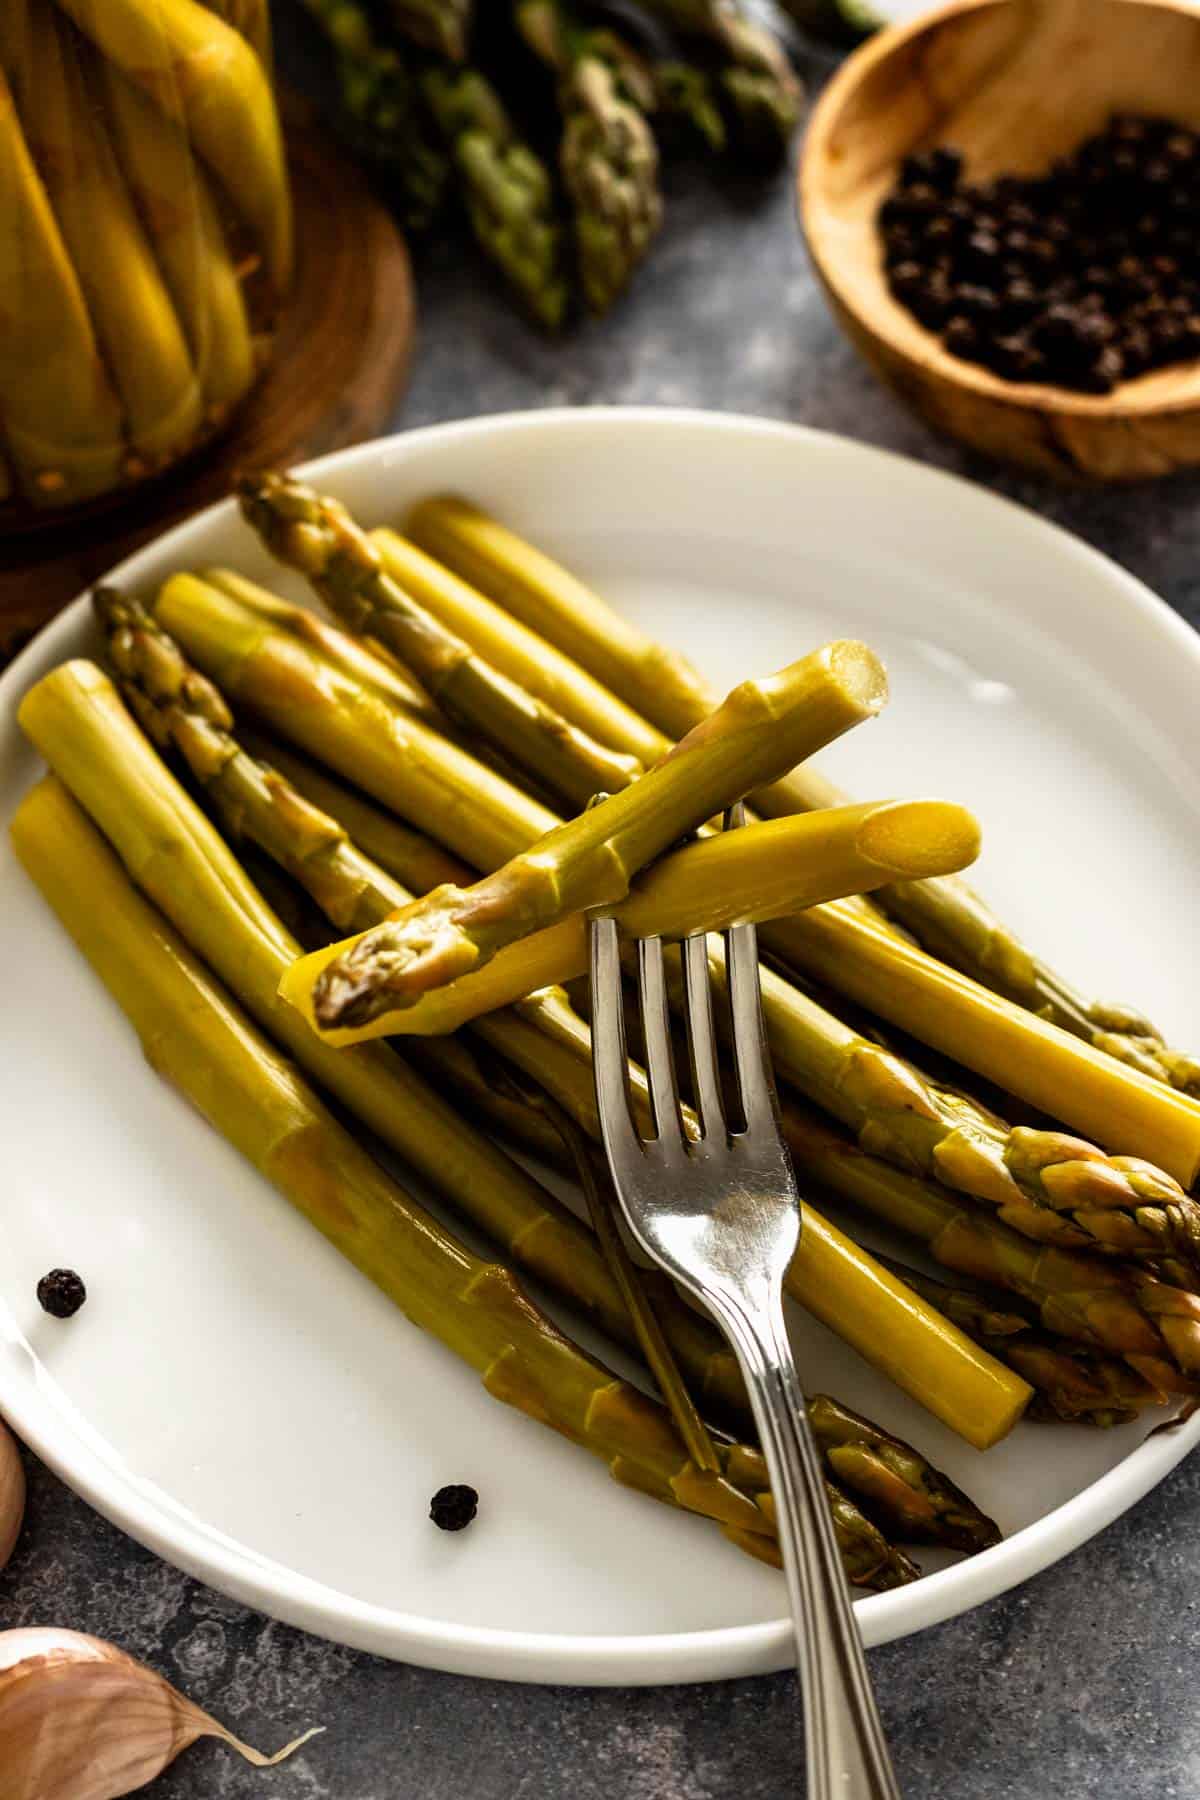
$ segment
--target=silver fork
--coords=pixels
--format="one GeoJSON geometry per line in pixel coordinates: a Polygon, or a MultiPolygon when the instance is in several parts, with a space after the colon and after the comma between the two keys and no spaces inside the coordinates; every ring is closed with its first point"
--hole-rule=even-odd
{"type": "Polygon", "coordinates": [[[662,943],[656,938],[638,940],[638,962],[646,1061],[657,1136],[646,1142],[636,1132],[628,1100],[618,927],[604,917],[591,922],[592,1025],[596,1087],[604,1145],[625,1219],[643,1249],[711,1311],[730,1339],[742,1368],[771,1479],[794,1626],[806,1724],[808,1796],[817,1800],[900,1800],[847,1589],[815,1444],[785,1327],[781,1280],[799,1241],[802,1213],[794,1173],[781,1134],[761,1012],[756,936],[753,926],[738,926],[725,934],[733,1046],[744,1130],[727,1125],[718,1066],[706,936],[693,936],[682,944],[687,1032],[701,1139],[691,1143],[683,1129],[672,1050],[662,943]]]}

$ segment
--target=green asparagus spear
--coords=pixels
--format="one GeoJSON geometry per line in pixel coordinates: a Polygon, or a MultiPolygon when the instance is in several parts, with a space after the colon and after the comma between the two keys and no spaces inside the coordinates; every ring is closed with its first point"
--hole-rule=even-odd
{"type": "Polygon", "coordinates": [[[866,647],[846,641],[830,645],[763,682],[745,682],[664,761],[632,786],[546,833],[542,840],[470,889],[444,888],[364,938],[322,973],[314,991],[316,1014],[322,1026],[353,1026],[484,964],[503,946],[579,911],[620,901],[638,869],[726,804],[879,709],[887,691],[882,668],[866,647]]]}
{"type": "MultiPolygon", "coordinates": [[[[569,572],[463,499],[441,496],[418,505],[407,526],[413,543],[460,578],[458,584],[410,563],[414,548],[390,533],[379,534],[389,568],[402,562],[412,591],[434,612],[453,604],[456,629],[472,643],[486,630],[489,659],[530,687],[537,635],[584,673],[585,689],[562,680],[556,690],[560,710],[576,721],[585,696],[593,733],[615,748],[627,750],[628,707],[652,722],[670,739],[683,735],[710,710],[716,695],[685,659],[644,635],[569,572]],[[487,597],[499,602],[514,618],[510,636],[487,597]],[[601,712],[605,696],[627,714],[601,712]]],[[[1104,1051],[1194,1097],[1200,1097],[1200,1060],[1168,1047],[1156,1029],[1133,1009],[1085,1000],[1002,924],[965,882],[954,876],[893,885],[875,897],[929,951],[981,983],[1104,1051]]],[[[773,817],[844,803],[846,795],[807,765],[753,798],[757,809],[773,817]]],[[[642,760],[657,753],[639,739],[642,760]]]]}
{"type": "Polygon", "coordinates": [[[449,159],[435,138],[421,102],[417,76],[401,53],[377,40],[368,11],[360,0],[301,0],[308,12],[335,48],[338,92],[347,132],[357,150],[386,177],[397,198],[403,221],[414,231],[426,230],[443,206],[450,172],[449,159]]]}
{"type": "Polygon", "coordinates": [[[559,155],[561,177],[573,208],[577,259],[584,298],[592,311],[604,314],[626,288],[662,225],[657,148],[646,114],[654,108],[653,85],[632,54],[611,32],[596,31],[582,24],[566,0],[515,0],[515,17],[526,42],[556,74],[564,126],[559,155]]]}
{"type": "Polygon", "coordinates": [[[889,1266],[928,1301],[999,1358],[1018,1370],[1035,1389],[1035,1398],[1026,1416],[1034,1420],[1082,1422],[1105,1428],[1133,1421],[1145,1408],[1165,1404],[1169,1396],[1122,1361],[1074,1342],[1054,1337],[1039,1328],[1036,1311],[1018,1297],[992,1295],[975,1284],[947,1284],[889,1259],[889,1266]]]}
{"type": "Polygon", "coordinates": [[[551,174],[533,148],[519,137],[498,92],[479,70],[435,66],[424,73],[422,91],[455,160],[473,232],[485,254],[496,264],[532,316],[550,331],[559,328],[565,316],[569,295],[562,262],[561,235],[551,174]]]}
{"type": "Polygon", "coordinates": [[[988,988],[1089,1043],[1098,1050],[1196,1099],[1200,1099],[1200,1057],[1171,1048],[1148,1019],[1128,1007],[1086,999],[1044,962],[1035,957],[966,883],[951,878],[893,885],[882,898],[889,915],[913,934],[925,949],[988,988]]]}
{"type": "Polygon", "coordinates": [[[355,635],[369,635],[385,643],[453,720],[477,731],[533,776],[547,775],[565,800],[584,808],[593,794],[626,787],[642,767],[632,759],[610,752],[496,670],[415,601],[385,571],[379,551],[340,502],[284,475],[267,473],[245,477],[239,486],[243,514],[278,559],[304,573],[327,605],[355,635]]]}
{"type": "MultiPolygon", "coordinates": [[[[1020,1140],[1041,1200],[1066,1215],[1106,1207],[1099,1190],[1103,1182],[1113,1190],[1107,1206],[1125,1209],[1142,1201],[1175,1209],[1171,1235],[1176,1253],[1195,1262],[1200,1254],[1200,1212],[1178,1189],[1191,1185],[1200,1169],[1200,1104],[1108,1056],[987,990],[837,901],[764,929],[764,945],[795,967],[955,1059],[1036,1108],[1124,1154],[1109,1160],[1103,1174],[1051,1166],[1079,1160],[1056,1151],[1043,1162],[1041,1148],[1029,1136],[1020,1140]],[[1165,1175],[1139,1158],[1161,1165],[1165,1175]]],[[[1080,1220],[1080,1228],[1120,1251],[1151,1251],[1153,1247],[1123,1233],[1111,1219],[1101,1230],[1080,1220]]],[[[1084,1239],[1063,1230],[1055,1241],[1082,1243],[1084,1239]]],[[[1094,1151],[1084,1159],[1100,1162],[1094,1151]]]]}
{"type": "MultiPolygon", "coordinates": [[[[184,942],[134,891],[108,847],[57,782],[32,790],[13,823],[14,841],[27,869],[132,1021],[152,1066],[184,1093],[224,1135],[409,1316],[477,1370],[489,1392],[602,1456],[618,1480],[661,1490],[662,1497],[737,1529],[770,1539],[769,1511],[723,1472],[716,1477],[694,1469],[663,1410],[573,1346],[530,1301],[504,1266],[474,1257],[364,1154],[301,1077],[214,982],[184,942]]],[[[862,1533],[868,1552],[877,1554],[878,1534],[862,1533]]]]}
{"type": "Polygon", "coordinates": [[[903,1542],[935,1542],[973,1553],[1001,1540],[998,1529],[963,1492],[904,1443],[824,1394],[809,1400],[810,1423],[834,1479],[850,1487],[889,1530],[894,1530],[903,1542]]]}
{"type": "Polygon", "coordinates": [[[334,769],[474,866],[497,866],[556,824],[556,815],[446,739],[393,696],[352,676],[310,639],[292,631],[238,597],[196,577],[180,573],[168,580],[153,601],[155,615],[194,663],[215,682],[234,705],[334,769]]]}
{"type": "Polygon", "coordinates": [[[738,0],[644,0],[646,7],[686,37],[703,39],[719,60],[718,87],[735,140],[745,157],[770,165],[785,155],[800,116],[803,91],[780,42],[768,28],[754,20],[738,0]]]}
{"type": "Polygon", "coordinates": [[[386,0],[388,14],[398,28],[417,45],[455,62],[461,62],[466,54],[474,7],[473,0],[386,0]]]}
{"type": "Polygon", "coordinates": [[[1200,1392],[1200,1300],[1136,1267],[1091,1254],[1034,1243],[979,1207],[965,1203],[936,1183],[892,1166],[836,1132],[821,1118],[790,1098],[783,1108],[784,1132],[799,1176],[823,1191],[848,1201],[919,1241],[934,1259],[955,1274],[1019,1296],[1034,1308],[1041,1326],[1054,1337],[1064,1337],[1123,1359],[1154,1388],[1169,1395],[1200,1392]]]}
{"type": "Polygon", "coordinates": [[[275,767],[303,797],[337,820],[346,830],[355,845],[413,894],[424,893],[444,882],[470,880],[468,868],[424,834],[413,829],[278,740],[239,725],[239,739],[252,756],[275,767]]]}
{"type": "Polygon", "coordinates": [[[651,66],[657,102],[656,112],[659,132],[665,139],[682,140],[712,154],[720,154],[727,148],[728,134],[724,118],[715,97],[713,80],[709,73],[680,58],[672,57],[655,61],[651,66]]]}

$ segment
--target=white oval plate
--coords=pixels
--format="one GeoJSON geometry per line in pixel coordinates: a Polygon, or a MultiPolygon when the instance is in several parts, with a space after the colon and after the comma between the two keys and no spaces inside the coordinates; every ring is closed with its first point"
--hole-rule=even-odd
{"type": "MultiPolygon", "coordinates": [[[[0,1139],[5,1147],[0,1305],[0,1407],[35,1450],[93,1504],[144,1544],[232,1595],[292,1623],[366,1650],[474,1675],[583,1683],[653,1683],[736,1676],[785,1666],[792,1656],[777,1576],[733,1552],[708,1526],[616,1488],[597,1462],[489,1399],[466,1369],[417,1332],[143,1066],[132,1034],[14,862],[0,843],[5,999],[0,1015],[0,1139]],[[33,1297],[39,1275],[64,1262],[82,1270],[92,1297],[73,1324],[44,1318],[33,1297]],[[425,1517],[430,1493],[460,1479],[481,1489],[481,1517],[464,1535],[438,1534],[425,1517]]],[[[395,520],[422,493],[461,489],[578,569],[655,633],[686,646],[719,684],[771,669],[830,635],[863,635],[887,656],[895,695],[884,719],[842,741],[826,766],[861,796],[939,794],[973,804],[986,826],[981,883],[1015,923],[1084,985],[1138,1001],[1184,1042],[1200,1011],[1193,910],[1200,883],[1200,640],[1136,581],[1062,532],[968,484],[843,440],[781,425],[701,414],[592,409],[531,414],[428,429],[325,459],[316,472],[368,522],[395,520]]],[[[966,1449],[810,1321],[798,1322],[804,1375],[918,1441],[995,1513],[1010,1536],[1002,1546],[857,1607],[868,1644],[916,1631],[997,1594],[1064,1555],[1145,1493],[1200,1439],[1200,1422],[1148,1439],[1149,1422],[1110,1433],[1026,1424],[986,1458],[966,1449]]],[[[80,600],[0,680],[0,818],[6,819],[38,767],[13,723],[19,695],[57,660],[95,645],[86,604],[80,600]]],[[[279,582],[230,502],[169,533],[118,571],[129,585],[152,584],[177,567],[223,561],[279,582]]]]}

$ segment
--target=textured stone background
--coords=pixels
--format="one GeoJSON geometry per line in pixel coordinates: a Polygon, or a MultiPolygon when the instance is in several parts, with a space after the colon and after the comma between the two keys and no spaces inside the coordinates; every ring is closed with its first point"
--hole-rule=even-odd
{"type": "MultiPolygon", "coordinates": [[[[795,1682],[784,1676],[687,1689],[574,1691],[479,1682],[399,1667],[322,1643],[253,1614],[187,1579],[122,1537],[42,1469],[31,1465],[30,1528],[0,1583],[0,1626],[58,1622],[112,1637],[153,1664],[250,1740],[268,1749],[315,1722],[329,1730],[275,1775],[256,1775],[219,1747],[192,1749],[153,1790],[173,1800],[520,1800],[777,1800],[800,1791],[801,1748],[795,1682]]],[[[797,239],[786,182],[765,194],[688,181],[669,195],[669,225],[651,266],[614,319],[585,326],[563,344],[543,343],[513,317],[461,241],[447,241],[424,254],[420,264],[421,334],[412,386],[395,419],[398,428],[466,415],[563,403],[628,402],[695,405],[782,417],[841,432],[968,474],[1056,519],[1119,560],[1200,625],[1200,483],[1190,479],[1115,495],[1059,492],[970,461],[932,436],[877,387],[831,324],[797,239]]],[[[1023,1588],[955,1622],[871,1655],[903,1789],[912,1800],[1084,1800],[1193,1800],[1200,1788],[1200,1720],[1193,1692],[1200,1633],[1197,1587],[1200,1471],[1194,1459],[1101,1538],[1023,1588]]],[[[305,41],[285,35],[285,56],[304,62],[305,41]]]]}

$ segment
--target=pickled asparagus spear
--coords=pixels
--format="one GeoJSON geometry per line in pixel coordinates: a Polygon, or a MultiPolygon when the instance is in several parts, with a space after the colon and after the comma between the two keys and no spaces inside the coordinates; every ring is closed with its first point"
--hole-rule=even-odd
{"type": "Polygon", "coordinates": [[[641,770],[640,764],[604,748],[496,670],[415,601],[385,571],[380,553],[341,503],[286,475],[267,473],[245,477],[240,485],[242,513],[277,558],[304,573],[322,599],[352,633],[382,640],[455,722],[477,731],[535,778],[547,779],[565,801],[584,807],[594,794],[625,788],[641,770]]]}
{"type": "Polygon", "coordinates": [[[881,665],[863,645],[840,640],[760,682],[745,682],[659,765],[634,784],[546,833],[541,840],[470,889],[443,888],[369,935],[323,971],[314,989],[315,1014],[324,1027],[358,1024],[485,964],[502,947],[587,907],[608,906],[624,898],[637,871],[676,840],[751,788],[879,710],[887,692],[881,665]]]}
{"type": "Polygon", "coordinates": [[[888,1264],[908,1284],[976,1340],[1023,1375],[1035,1389],[1035,1398],[1025,1416],[1033,1420],[1081,1422],[1105,1428],[1133,1421],[1144,1409],[1164,1404],[1169,1397],[1122,1361],[1039,1329],[1036,1312],[1013,1296],[993,1296],[976,1284],[946,1284],[897,1262],[888,1264]]]}
{"type": "MultiPolygon", "coordinates": [[[[947,803],[913,801],[870,804],[751,825],[737,833],[718,833],[663,857],[635,881],[627,897],[609,909],[628,934],[676,939],[700,930],[719,931],[734,923],[772,919],[812,905],[832,891],[862,893],[887,880],[897,867],[966,865],[977,854],[978,836],[972,815],[947,803]]],[[[588,944],[585,914],[576,914],[505,946],[483,967],[422,995],[414,1004],[389,1008],[361,1026],[324,1028],[314,1000],[321,976],[354,946],[348,941],[313,952],[290,972],[280,992],[303,1011],[327,1042],[340,1046],[384,1036],[417,1036],[453,1030],[540,987],[565,984],[587,972],[588,944]]]]}
{"type": "MultiPolygon", "coordinates": [[[[990,991],[852,909],[834,903],[779,924],[763,935],[766,946],[797,968],[991,1080],[996,1085],[1121,1155],[1120,1166],[1136,1189],[1142,1182],[1145,1196],[1175,1202],[1183,1196],[1165,1193],[1155,1172],[1136,1166],[1139,1157],[1156,1164],[1187,1188],[1200,1172],[1200,1104],[990,991]]],[[[1058,1205],[1071,1212],[1074,1195],[1064,1191],[1058,1205]]],[[[1067,1176],[1045,1178],[1047,1194],[1067,1176]]],[[[1200,1212],[1192,1225],[1200,1249],[1200,1212]]]]}
{"type": "Polygon", "coordinates": [[[647,766],[667,754],[673,742],[572,660],[406,538],[385,528],[370,534],[387,573],[421,605],[532,696],[547,703],[595,739],[647,766]]]}
{"type": "Polygon", "coordinates": [[[0,262],[0,398],[6,445],[16,484],[33,505],[61,505],[88,499],[120,484],[126,448],[120,406],[104,366],[83,291],[18,120],[15,101],[0,61],[0,262]]]}
{"type": "Polygon", "coordinates": [[[1085,998],[1049,966],[1036,957],[966,883],[949,879],[895,884],[884,897],[888,914],[913,934],[925,949],[1001,995],[1091,1044],[1094,1048],[1196,1099],[1200,1099],[1200,1057],[1172,1048],[1148,1019],[1129,1007],[1085,998]]]}
{"type": "Polygon", "coordinates": [[[445,722],[425,690],[420,687],[384,647],[374,642],[361,642],[330,623],[309,607],[291,603],[235,572],[224,568],[205,569],[198,578],[224,593],[245,610],[311,644],[342,671],[372,689],[377,689],[407,712],[412,713],[436,729],[444,729],[445,722]]]}
{"type": "Polygon", "coordinates": [[[1200,1393],[1200,1299],[1128,1263],[1033,1242],[1008,1227],[995,1215],[962,1201],[936,1183],[892,1166],[844,1137],[808,1109],[790,1098],[782,1110],[785,1134],[800,1180],[850,1202],[922,1243],[937,1262],[972,1281],[1017,1294],[1034,1308],[1045,1330],[1123,1359],[1154,1388],[1169,1395],[1200,1393]]]}
{"type": "Polygon", "coordinates": [[[256,375],[256,358],[247,306],[206,177],[180,127],[112,64],[102,63],[107,102],[124,177],[156,255],[188,343],[203,399],[206,424],[218,425],[248,392],[256,375]]]}
{"type": "Polygon", "coordinates": [[[466,866],[425,835],[406,824],[283,743],[239,725],[239,740],[258,761],[270,763],[308,800],[338,821],[347,831],[354,844],[413,894],[420,894],[444,882],[470,879],[466,866]]]}
{"type": "Polygon", "coordinates": [[[34,4],[29,9],[33,77],[25,120],[30,149],[42,170],[53,209],[82,286],[105,360],[111,372],[124,410],[130,450],[129,473],[144,473],[178,456],[200,436],[204,415],[203,399],[187,340],[132,202],[103,117],[104,75],[92,49],[53,7],[34,4]]]}
{"type": "MultiPolygon", "coordinates": [[[[687,731],[712,707],[714,692],[686,659],[648,638],[566,570],[462,498],[445,496],[425,501],[414,510],[406,527],[413,544],[458,578],[467,595],[477,590],[484,607],[490,660],[525,681],[540,638],[629,706],[674,739],[687,731]],[[515,633],[507,647],[502,621],[493,600],[512,615],[515,633]]],[[[1134,1009],[1088,1000],[1027,948],[961,879],[949,877],[892,885],[878,896],[879,903],[929,951],[998,993],[1147,1074],[1200,1099],[1200,1058],[1169,1047],[1154,1026],[1134,1009]]],[[[755,805],[770,817],[844,803],[846,796],[808,765],[754,796],[755,805]]],[[[412,589],[435,612],[445,585],[430,574],[423,588],[410,570],[412,589]]],[[[629,749],[627,738],[596,723],[589,728],[615,748],[629,749]]],[[[459,631],[473,643],[479,642],[459,594],[459,631]]],[[[559,709],[578,722],[572,687],[560,690],[559,709]]],[[[390,568],[399,560],[390,533],[379,534],[390,568]]]]}
{"type": "Polygon", "coordinates": [[[353,678],[309,640],[291,632],[243,600],[196,577],[180,573],[167,580],[154,601],[154,613],[192,661],[217,684],[232,704],[324,763],[427,832],[474,867],[497,866],[557,823],[555,814],[448,741],[390,695],[353,678]]]}
{"type": "MultiPolygon", "coordinates": [[[[12,825],[20,859],[138,1031],[149,1063],[197,1106],[207,1119],[422,1329],[437,1337],[478,1372],[488,1392],[602,1456],[618,1480],[661,1488],[664,1499],[770,1540],[772,1524],[758,1494],[740,1491],[728,1475],[710,1476],[693,1468],[663,1409],[579,1350],[530,1302],[506,1267],[474,1257],[371,1160],[335,1120],[292,1064],[282,1057],[214,981],[181,938],[132,888],[114,855],[59,784],[49,780],[28,795],[12,825]]],[[[872,1552],[877,1543],[868,1530],[862,1534],[872,1552]]]]}
{"type": "Polygon", "coordinates": [[[282,298],[289,285],[293,253],[291,211],[283,143],[268,73],[242,35],[194,0],[57,0],[58,5],[95,44],[103,57],[131,78],[177,123],[214,171],[262,251],[266,271],[276,295],[282,298]]]}

